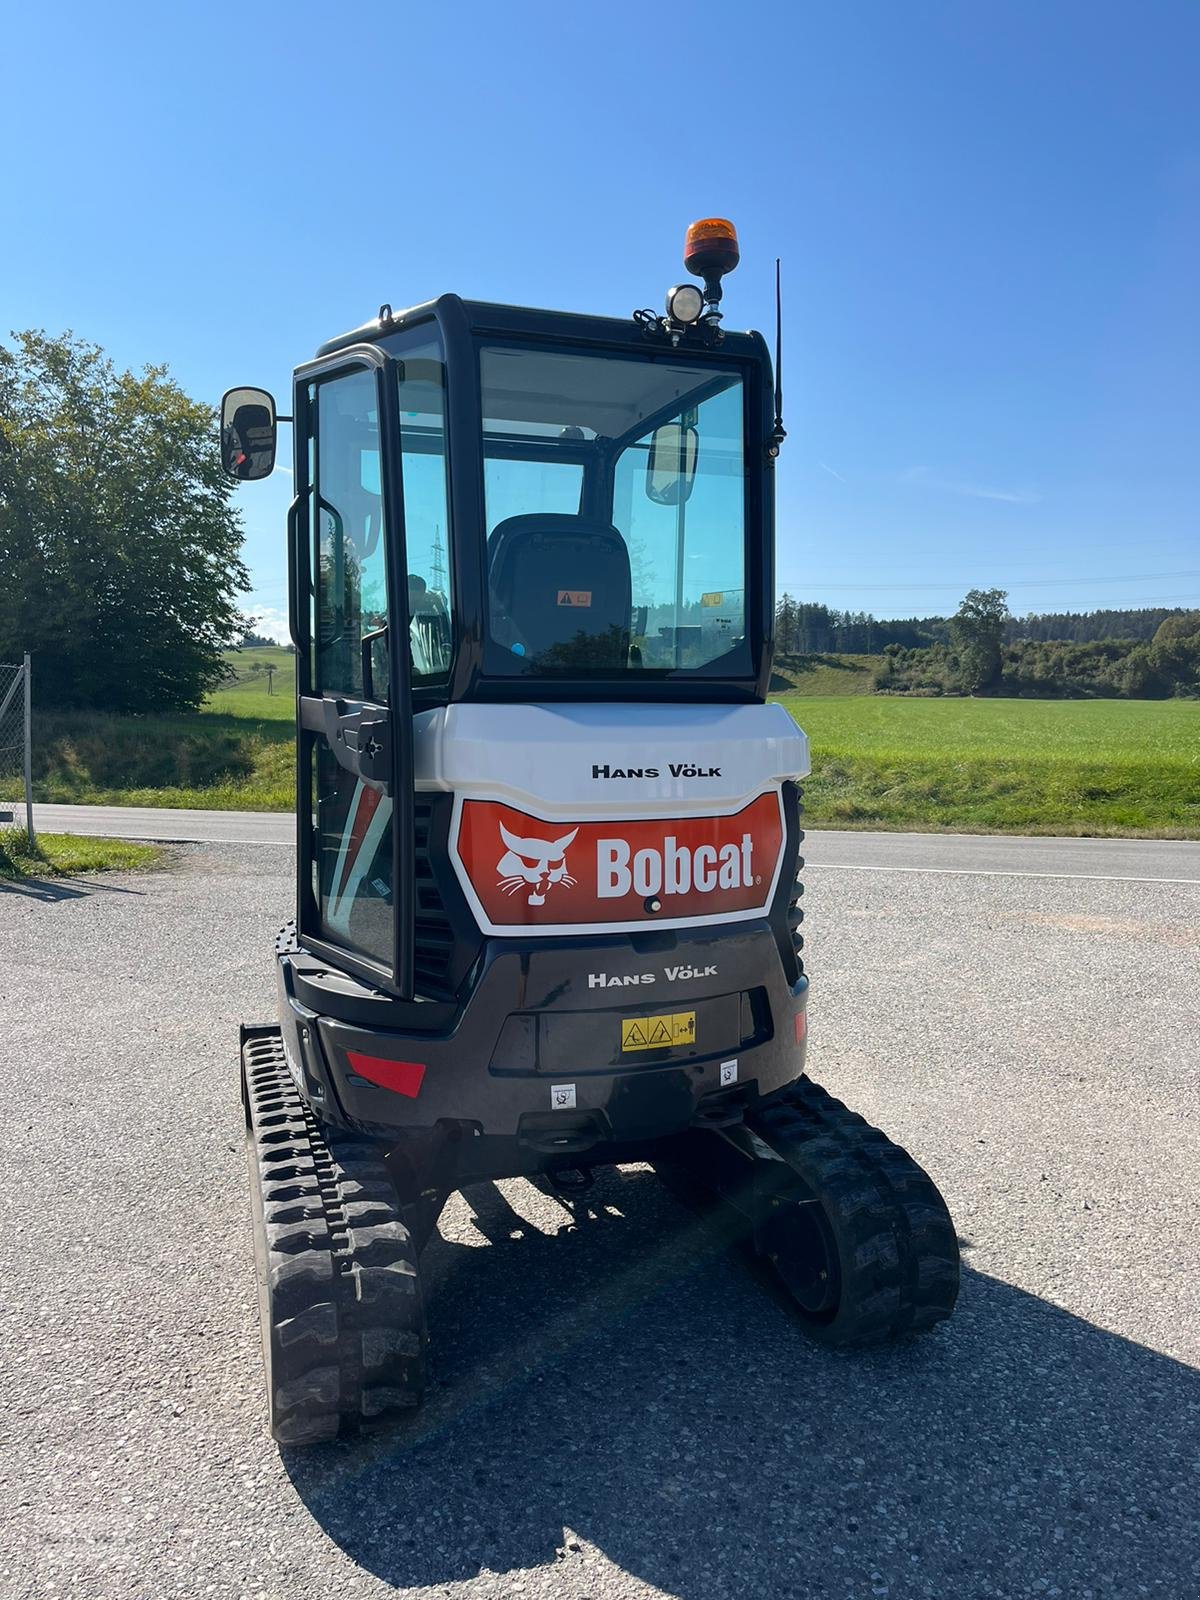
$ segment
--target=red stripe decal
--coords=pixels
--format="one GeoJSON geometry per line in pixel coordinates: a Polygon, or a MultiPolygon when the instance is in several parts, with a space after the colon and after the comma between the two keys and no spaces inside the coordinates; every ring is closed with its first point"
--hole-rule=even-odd
{"type": "Polygon", "coordinates": [[[403,1061],[396,1061],[348,1051],[347,1056],[351,1069],[359,1076],[378,1086],[411,1098],[416,1098],[419,1094],[426,1068],[425,1064],[403,1061]]]}
{"type": "Polygon", "coordinates": [[[339,895],[344,893],[362,845],[365,835],[382,796],[381,791],[372,789],[364,785],[359,793],[352,823],[351,834],[344,860],[342,876],[337,891],[339,895]]]}

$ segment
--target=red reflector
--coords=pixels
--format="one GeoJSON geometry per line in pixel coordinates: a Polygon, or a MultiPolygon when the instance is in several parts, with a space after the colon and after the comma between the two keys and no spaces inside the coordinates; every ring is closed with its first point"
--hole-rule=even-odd
{"type": "Polygon", "coordinates": [[[416,1098],[420,1091],[426,1068],[424,1064],[412,1062],[390,1060],[348,1051],[347,1056],[351,1068],[356,1074],[381,1087],[411,1098],[416,1098]]]}
{"type": "Polygon", "coordinates": [[[794,1025],[795,1041],[798,1046],[805,1041],[807,1024],[806,1012],[802,1011],[795,1014],[794,1019],[794,1025]]]}

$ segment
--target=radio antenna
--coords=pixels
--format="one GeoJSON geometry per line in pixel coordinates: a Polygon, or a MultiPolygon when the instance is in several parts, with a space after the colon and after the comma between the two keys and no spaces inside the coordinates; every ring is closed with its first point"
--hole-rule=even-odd
{"type": "Polygon", "coordinates": [[[772,458],[777,457],[786,434],[782,417],[782,320],[781,297],[781,271],[780,258],[776,259],[776,338],[775,361],[775,414],[770,446],[768,452],[772,458]]]}

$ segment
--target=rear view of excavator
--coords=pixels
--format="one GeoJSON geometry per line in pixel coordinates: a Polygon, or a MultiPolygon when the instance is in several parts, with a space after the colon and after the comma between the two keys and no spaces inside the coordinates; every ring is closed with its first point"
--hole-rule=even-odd
{"type": "Polygon", "coordinates": [[[604,1164],[648,1161],[670,1181],[706,1193],[785,1283],[806,1332],[827,1345],[866,1346],[926,1330],[952,1311],[959,1283],[956,1235],[936,1185],[909,1156],[805,1076],[807,978],[802,959],[800,784],[809,770],[807,739],[781,707],[768,704],[774,597],[774,470],[784,432],[770,355],[762,336],[722,327],[722,281],[739,259],[732,225],[710,218],[689,229],[684,264],[696,279],[671,289],[665,311],[612,319],[442,298],[376,319],[327,343],[296,373],[289,419],[264,390],[231,390],[222,406],[222,455],[232,476],[251,481],[273,470],[279,421],[293,423],[295,494],[288,520],[291,631],[297,654],[297,912],[276,943],[279,1022],[243,1028],[242,1067],[270,1425],[281,1444],[316,1442],[387,1421],[420,1403],[429,1363],[419,1258],[448,1194],[475,1181],[525,1176],[569,1192],[604,1164]]]}

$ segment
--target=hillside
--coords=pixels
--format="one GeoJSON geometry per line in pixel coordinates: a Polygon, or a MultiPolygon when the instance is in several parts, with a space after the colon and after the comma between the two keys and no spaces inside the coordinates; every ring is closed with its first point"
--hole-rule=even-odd
{"type": "Polygon", "coordinates": [[[291,721],[294,717],[295,673],[295,656],[283,646],[263,646],[226,651],[225,656],[232,677],[229,683],[209,696],[204,705],[204,711],[233,717],[291,721]]]}
{"type": "Polygon", "coordinates": [[[780,654],[776,658],[770,687],[774,694],[796,693],[816,697],[868,694],[873,692],[874,674],[880,665],[883,657],[863,654],[780,654]]]}

